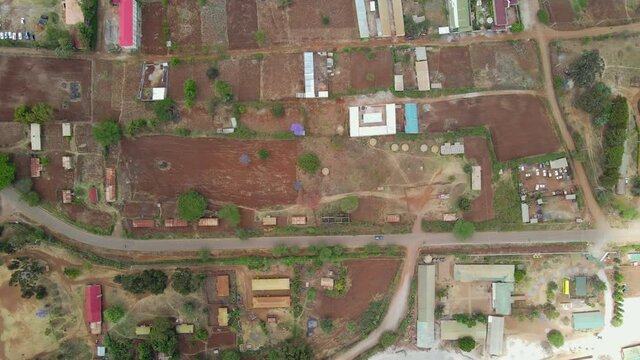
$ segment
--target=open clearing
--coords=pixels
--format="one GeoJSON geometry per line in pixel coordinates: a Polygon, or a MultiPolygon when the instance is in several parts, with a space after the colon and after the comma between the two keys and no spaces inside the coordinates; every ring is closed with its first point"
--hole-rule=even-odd
{"type": "Polygon", "coordinates": [[[371,301],[376,300],[380,300],[387,292],[391,290],[391,285],[399,267],[401,261],[393,259],[369,259],[365,260],[356,260],[344,262],[348,269],[351,286],[343,298],[332,298],[320,293],[316,302],[315,312],[322,318],[341,319],[355,320],[360,317],[371,301]]]}
{"type": "Polygon", "coordinates": [[[479,196],[472,201],[470,211],[464,215],[464,218],[473,221],[483,221],[495,218],[495,213],[493,197],[492,178],[493,174],[491,158],[489,152],[486,139],[482,137],[467,137],[464,139],[465,151],[465,157],[472,160],[482,168],[481,179],[481,190],[479,196]]]}
{"type": "Polygon", "coordinates": [[[71,121],[90,121],[91,109],[91,62],[77,59],[63,59],[19,57],[6,56],[2,55],[0,59],[0,71],[3,75],[0,91],[0,122],[12,121],[15,108],[21,104],[49,103],[56,111],[55,119],[71,121]],[[70,83],[79,83],[81,96],[76,99],[70,99],[70,83]]]}
{"type": "Polygon", "coordinates": [[[558,150],[560,146],[542,100],[534,96],[526,95],[504,95],[502,96],[482,96],[457,100],[433,103],[428,105],[424,105],[426,113],[426,131],[433,132],[439,132],[477,126],[487,126],[491,132],[498,160],[502,161],[554,152],[558,150]]]}
{"type": "Polygon", "coordinates": [[[331,79],[331,91],[334,93],[349,93],[353,91],[372,89],[388,89],[393,83],[393,62],[391,51],[387,48],[371,50],[371,49],[337,53],[335,75],[331,79]]]}
{"type": "Polygon", "coordinates": [[[215,202],[232,202],[238,205],[257,208],[294,203],[297,196],[292,184],[296,179],[296,162],[299,144],[295,141],[240,141],[224,139],[184,138],[164,136],[160,137],[145,137],[134,140],[126,140],[122,142],[122,152],[124,160],[121,172],[131,188],[120,193],[131,194],[128,200],[147,201],[174,201],[181,192],[194,189],[200,192],[208,199],[215,202]],[[265,162],[258,159],[256,154],[259,149],[267,149],[272,155],[265,162]],[[246,153],[252,160],[247,166],[240,163],[240,156],[246,153]]]}
{"type": "Polygon", "coordinates": [[[550,15],[550,22],[552,27],[561,30],[569,30],[597,26],[618,25],[628,23],[640,19],[640,14],[638,4],[634,2],[627,2],[623,0],[594,0],[586,2],[586,8],[580,8],[579,1],[572,2],[571,0],[541,0],[541,7],[544,7],[550,15]]]}

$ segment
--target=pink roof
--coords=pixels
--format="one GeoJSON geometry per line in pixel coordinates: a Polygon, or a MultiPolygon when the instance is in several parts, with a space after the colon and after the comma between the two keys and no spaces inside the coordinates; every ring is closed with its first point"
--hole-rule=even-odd
{"type": "Polygon", "coordinates": [[[85,288],[85,306],[86,318],[88,323],[97,323],[102,321],[101,285],[87,285],[85,288]]]}
{"type": "Polygon", "coordinates": [[[96,203],[98,195],[97,190],[95,187],[91,187],[89,191],[89,198],[91,203],[96,203]]]}
{"type": "Polygon", "coordinates": [[[121,0],[119,8],[119,17],[120,21],[119,28],[119,43],[120,47],[128,47],[132,46],[134,42],[133,35],[133,26],[134,28],[133,20],[134,4],[135,0],[121,0]]]}

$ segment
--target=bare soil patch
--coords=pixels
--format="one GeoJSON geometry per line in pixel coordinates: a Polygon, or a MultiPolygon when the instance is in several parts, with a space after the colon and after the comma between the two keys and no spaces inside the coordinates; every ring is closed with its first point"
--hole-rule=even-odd
{"type": "Polygon", "coordinates": [[[428,53],[429,70],[431,82],[442,83],[443,88],[467,88],[473,86],[473,77],[469,47],[445,47],[433,50],[428,53]]]}
{"type": "Polygon", "coordinates": [[[196,1],[188,0],[171,0],[167,10],[167,15],[170,27],[170,38],[172,42],[172,46],[177,46],[181,52],[191,52],[199,50],[202,46],[201,25],[200,7],[196,1]]]}
{"type": "Polygon", "coordinates": [[[559,27],[567,26],[575,21],[575,14],[571,6],[570,0],[548,0],[543,2],[543,6],[548,12],[550,16],[551,23],[559,27]]]}
{"type": "Polygon", "coordinates": [[[331,298],[319,292],[315,305],[315,312],[320,318],[342,319],[355,320],[359,318],[372,300],[376,299],[380,299],[391,290],[391,285],[401,263],[401,261],[396,259],[369,259],[365,260],[350,260],[344,262],[348,269],[351,286],[343,298],[331,298]]]}
{"type": "Polygon", "coordinates": [[[115,77],[114,65],[112,61],[100,60],[95,59],[94,62],[93,85],[94,96],[93,99],[93,118],[98,121],[105,119],[118,119],[120,115],[120,110],[121,90],[122,86],[120,77],[115,77]]]}
{"type": "Polygon", "coordinates": [[[304,91],[304,65],[302,53],[294,53],[292,54],[275,54],[267,56],[263,61],[262,70],[262,100],[272,100],[288,98],[295,98],[296,94],[304,91]]]}
{"type": "Polygon", "coordinates": [[[8,147],[13,145],[22,140],[27,138],[28,134],[25,125],[12,122],[0,122],[0,147],[8,147]]]}
{"type": "Polygon", "coordinates": [[[337,54],[337,63],[335,72],[335,76],[331,78],[331,88],[333,93],[348,93],[355,90],[380,89],[387,89],[393,84],[393,61],[391,52],[388,48],[365,51],[352,51],[345,53],[344,52],[337,54]]]}
{"type": "MultiPolygon", "coordinates": [[[[220,72],[220,79],[226,81],[232,86],[235,96],[238,101],[253,101],[260,100],[260,86],[261,66],[259,61],[254,59],[236,59],[222,62],[217,65],[220,72]]],[[[237,2],[233,0],[231,3],[237,2]]]]}
{"type": "Polygon", "coordinates": [[[166,44],[164,41],[162,29],[162,24],[166,11],[160,2],[151,2],[143,4],[142,8],[142,52],[149,54],[166,54],[167,52],[166,44]]]}
{"type": "Polygon", "coordinates": [[[7,122],[13,121],[14,109],[21,104],[48,103],[56,110],[55,118],[60,120],[75,121],[89,121],[91,114],[91,62],[79,59],[67,59],[5,56],[0,57],[0,73],[2,73],[2,86],[0,90],[0,121],[7,122]],[[80,98],[70,99],[70,82],[78,83],[80,88],[80,98]]]}
{"type": "MultiPolygon", "coordinates": [[[[65,171],[62,166],[62,155],[65,153],[55,152],[47,152],[46,155],[50,162],[44,167],[40,178],[31,178],[33,182],[33,188],[40,196],[43,200],[52,201],[61,201],[61,190],[73,189],[73,172],[65,171]]],[[[17,169],[17,178],[30,178],[30,157],[28,154],[14,154],[14,159],[17,169]]]]}
{"type": "Polygon", "coordinates": [[[481,180],[481,188],[480,195],[473,200],[471,206],[471,210],[463,216],[464,218],[473,221],[485,221],[495,218],[495,212],[493,204],[492,174],[492,164],[488,148],[486,139],[481,137],[467,137],[464,139],[465,149],[465,157],[469,158],[482,167],[481,180]]]}
{"type": "Polygon", "coordinates": [[[506,95],[502,96],[483,96],[443,102],[430,103],[425,123],[428,131],[439,132],[475,126],[487,126],[491,132],[498,160],[503,161],[530,156],[550,153],[558,150],[560,146],[544,105],[539,97],[528,95],[506,95]]]}
{"type": "Polygon", "coordinates": [[[194,188],[213,202],[230,202],[249,207],[263,207],[294,203],[297,196],[292,184],[296,179],[296,163],[299,143],[295,141],[241,141],[222,139],[184,138],[163,136],[161,137],[145,137],[134,140],[126,140],[122,142],[123,161],[120,174],[130,180],[131,196],[128,200],[147,201],[160,201],[175,200],[180,193],[194,188]],[[264,148],[272,153],[268,161],[262,161],[257,158],[257,151],[264,148]],[[251,162],[247,165],[240,164],[240,157],[243,153],[249,155],[251,162]],[[163,161],[172,165],[168,170],[161,170],[158,164],[163,161]]]}
{"type": "Polygon", "coordinates": [[[113,220],[112,216],[108,213],[96,210],[90,209],[82,205],[77,204],[63,204],[62,207],[63,211],[72,219],[81,223],[87,224],[104,229],[109,229],[113,224],[113,220]]]}
{"type": "Polygon", "coordinates": [[[240,1],[227,1],[227,33],[229,41],[229,49],[247,49],[256,48],[257,44],[255,40],[255,34],[258,29],[258,20],[256,0],[244,0],[240,1]]]}
{"type": "Polygon", "coordinates": [[[595,24],[611,24],[623,22],[627,22],[628,20],[625,0],[590,0],[587,4],[586,12],[595,24]]]}
{"type": "Polygon", "coordinates": [[[513,88],[532,89],[540,86],[540,75],[538,53],[537,47],[535,41],[519,41],[507,43],[505,42],[484,43],[470,46],[470,54],[473,77],[473,83],[476,88],[513,88]]]}
{"type": "Polygon", "coordinates": [[[293,123],[300,122],[302,117],[301,109],[289,107],[285,104],[285,114],[282,118],[275,117],[272,113],[271,109],[267,107],[258,109],[252,107],[248,108],[246,113],[242,115],[241,121],[246,126],[258,132],[263,133],[286,132],[290,131],[290,128],[293,123]]]}

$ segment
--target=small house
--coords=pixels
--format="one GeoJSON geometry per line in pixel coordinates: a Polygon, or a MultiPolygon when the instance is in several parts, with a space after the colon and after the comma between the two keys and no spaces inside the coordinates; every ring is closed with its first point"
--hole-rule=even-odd
{"type": "Polygon", "coordinates": [[[180,324],[176,326],[176,333],[179,334],[193,334],[194,332],[194,325],[192,324],[180,324]]]}
{"type": "Polygon", "coordinates": [[[135,335],[140,336],[150,335],[151,326],[145,325],[139,325],[141,326],[137,326],[135,330],[135,335]]]}
{"type": "Polygon", "coordinates": [[[62,164],[64,169],[66,170],[70,170],[74,167],[72,167],[71,156],[63,156],[62,159],[62,164]]]}
{"type": "Polygon", "coordinates": [[[334,286],[334,279],[325,277],[324,277],[322,278],[321,279],[321,287],[324,289],[329,290],[333,290],[334,286]]]}
{"type": "Polygon", "coordinates": [[[186,220],[176,219],[165,219],[164,224],[164,226],[168,228],[181,227],[186,227],[188,226],[188,222],[186,220]]]}
{"type": "Polygon", "coordinates": [[[62,136],[65,137],[71,137],[72,135],[72,128],[70,123],[62,123],[62,136]]]}
{"type": "Polygon", "coordinates": [[[91,187],[89,190],[89,199],[92,204],[93,204],[97,203],[98,199],[98,193],[96,188],[95,187],[91,187]]]}
{"type": "Polygon", "coordinates": [[[115,202],[116,200],[116,173],[114,168],[107,168],[105,171],[106,179],[105,200],[110,203],[115,202]]]}
{"type": "Polygon", "coordinates": [[[218,317],[217,315],[218,325],[221,326],[228,326],[228,308],[226,307],[219,307],[218,310],[218,317]]]}
{"type": "Polygon", "coordinates": [[[400,215],[398,214],[387,214],[385,218],[385,221],[388,223],[399,223],[400,221],[400,215]]]}
{"type": "Polygon", "coordinates": [[[70,190],[62,190],[62,200],[63,204],[68,204],[72,203],[72,191],[70,190]]]}
{"type": "Polygon", "coordinates": [[[32,178],[36,178],[41,176],[41,174],[42,166],[40,162],[40,158],[36,157],[32,157],[30,163],[30,174],[32,178]]]}
{"type": "Polygon", "coordinates": [[[198,226],[203,227],[212,227],[219,226],[219,219],[217,218],[202,218],[198,220],[198,226]]]}
{"type": "Polygon", "coordinates": [[[448,222],[454,222],[458,220],[458,217],[456,213],[447,213],[443,214],[443,221],[448,222]]]}
{"type": "Polygon", "coordinates": [[[277,224],[277,217],[267,216],[263,218],[262,219],[262,225],[265,226],[276,226],[277,224]]]}
{"type": "Polygon", "coordinates": [[[134,219],[133,221],[132,219],[132,224],[133,228],[151,228],[155,227],[155,221],[152,219],[134,219]]]}
{"type": "Polygon", "coordinates": [[[292,216],[291,219],[291,224],[294,225],[306,225],[307,223],[307,217],[305,216],[292,216]]]}
{"type": "Polygon", "coordinates": [[[42,149],[41,138],[41,125],[37,123],[34,123],[30,124],[30,129],[31,149],[34,151],[41,151],[42,149]]]}
{"type": "Polygon", "coordinates": [[[573,322],[572,320],[574,330],[590,330],[599,329],[604,327],[604,314],[599,311],[591,311],[589,312],[585,312],[573,313],[573,322]]]}

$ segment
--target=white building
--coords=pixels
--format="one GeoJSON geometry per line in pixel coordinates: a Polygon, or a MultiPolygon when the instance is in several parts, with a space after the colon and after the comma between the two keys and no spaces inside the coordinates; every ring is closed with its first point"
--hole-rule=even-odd
{"type": "Polygon", "coordinates": [[[32,123],[31,125],[30,123],[30,129],[31,149],[34,151],[40,151],[42,150],[41,139],[41,125],[36,123],[32,123]]]}
{"type": "Polygon", "coordinates": [[[396,134],[396,113],[395,104],[384,104],[386,105],[364,106],[359,107],[355,106],[349,107],[349,114],[350,136],[354,137],[375,136],[392,135],[396,134]]]}
{"type": "Polygon", "coordinates": [[[471,183],[471,189],[475,191],[480,191],[481,189],[481,166],[472,166],[471,183]]]}
{"type": "Polygon", "coordinates": [[[446,143],[440,147],[440,154],[443,155],[451,155],[464,154],[464,144],[457,142],[453,144],[449,143],[446,143]]]}

